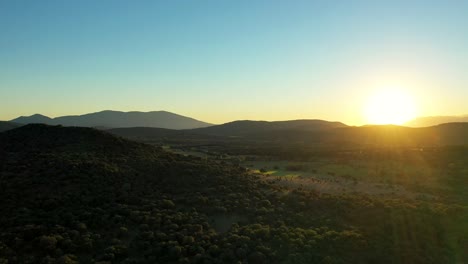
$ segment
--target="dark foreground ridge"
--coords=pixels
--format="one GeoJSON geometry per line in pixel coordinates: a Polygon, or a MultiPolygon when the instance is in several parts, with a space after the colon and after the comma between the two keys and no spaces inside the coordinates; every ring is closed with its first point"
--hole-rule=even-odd
{"type": "Polygon", "coordinates": [[[360,196],[333,196],[300,189],[288,190],[263,180],[261,176],[249,174],[243,168],[194,157],[186,157],[166,152],[156,147],[126,140],[95,129],[39,125],[27,125],[0,134],[0,263],[382,263],[454,263],[458,249],[443,223],[461,213],[462,208],[402,200],[387,200],[360,196]]]}
{"type": "Polygon", "coordinates": [[[19,127],[22,125],[20,124],[14,123],[12,122],[4,121],[0,121],[0,132],[2,132],[19,127]]]}

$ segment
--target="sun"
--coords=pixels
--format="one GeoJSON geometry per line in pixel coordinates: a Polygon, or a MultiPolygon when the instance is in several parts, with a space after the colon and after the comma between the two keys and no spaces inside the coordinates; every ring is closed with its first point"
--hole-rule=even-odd
{"type": "Polygon", "coordinates": [[[395,88],[386,88],[378,91],[369,98],[365,108],[365,115],[369,124],[391,124],[400,125],[416,117],[416,108],[413,99],[410,94],[403,89],[395,88]]]}

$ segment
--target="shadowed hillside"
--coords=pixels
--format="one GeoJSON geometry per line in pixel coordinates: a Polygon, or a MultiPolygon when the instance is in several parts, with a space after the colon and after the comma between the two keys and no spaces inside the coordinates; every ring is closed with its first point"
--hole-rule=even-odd
{"type": "Polygon", "coordinates": [[[332,122],[320,120],[302,120],[280,121],[275,121],[271,122],[265,121],[251,121],[247,120],[245,121],[236,121],[220,125],[197,129],[192,129],[191,132],[200,134],[224,136],[243,136],[252,134],[267,133],[278,131],[314,131],[347,126],[339,122],[332,122]]]}
{"type": "Polygon", "coordinates": [[[4,121],[0,121],[0,132],[6,131],[11,129],[16,128],[21,126],[21,124],[10,122],[4,121]]]}
{"type": "Polygon", "coordinates": [[[254,177],[245,175],[244,169],[221,166],[215,163],[207,164],[196,158],[188,158],[168,153],[151,146],[115,137],[105,132],[87,128],[68,128],[43,125],[28,125],[0,134],[0,184],[2,188],[0,195],[0,214],[4,216],[0,220],[0,260],[6,257],[12,263],[40,262],[48,258],[57,259],[62,263],[77,260],[88,264],[92,259],[121,262],[129,255],[145,259],[143,252],[149,250],[149,241],[172,242],[166,245],[155,246],[153,253],[146,253],[150,259],[171,261],[187,255],[194,256],[204,247],[187,251],[190,245],[198,245],[193,241],[210,241],[216,234],[211,229],[208,217],[191,208],[196,205],[198,210],[210,212],[219,208],[233,210],[234,203],[223,202],[229,193],[242,192],[247,198],[262,190],[261,184],[256,182],[254,177]],[[214,191],[223,186],[228,189],[223,194],[214,191]],[[182,240],[177,244],[179,234],[182,240]],[[159,253],[168,250],[165,254],[159,253]]]}
{"type": "Polygon", "coordinates": [[[468,145],[468,123],[451,123],[430,127],[416,128],[388,125],[353,127],[348,127],[341,124],[322,121],[315,123],[290,121],[286,122],[240,121],[199,129],[174,131],[148,128],[129,128],[108,130],[110,132],[125,137],[144,141],[173,142],[181,142],[191,139],[207,144],[223,142],[257,144],[255,143],[282,145],[286,146],[300,144],[306,147],[313,145],[317,145],[337,147],[355,146],[399,146],[416,147],[431,146],[468,145]]]}

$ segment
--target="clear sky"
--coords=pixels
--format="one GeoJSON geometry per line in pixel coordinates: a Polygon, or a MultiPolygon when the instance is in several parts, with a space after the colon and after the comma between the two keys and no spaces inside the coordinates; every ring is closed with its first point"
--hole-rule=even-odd
{"type": "Polygon", "coordinates": [[[341,121],[357,125],[365,123],[363,108],[370,95],[383,87],[398,87],[413,97],[418,115],[451,115],[468,114],[468,1],[393,0],[350,1],[340,0],[307,1],[241,0],[237,1],[203,0],[100,1],[71,0],[43,1],[2,0],[0,4],[0,120],[8,120],[18,116],[39,113],[52,117],[73,114],[80,114],[105,110],[139,111],[166,110],[216,124],[238,119],[277,120],[312,118],[341,121]]]}

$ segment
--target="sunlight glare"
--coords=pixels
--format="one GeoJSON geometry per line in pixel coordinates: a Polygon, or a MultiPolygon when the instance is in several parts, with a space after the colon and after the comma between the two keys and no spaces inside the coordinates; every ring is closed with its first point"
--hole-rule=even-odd
{"type": "Polygon", "coordinates": [[[402,89],[394,88],[386,88],[379,91],[370,97],[365,108],[365,115],[369,124],[391,124],[400,125],[416,117],[416,108],[412,97],[402,89]]]}

